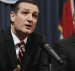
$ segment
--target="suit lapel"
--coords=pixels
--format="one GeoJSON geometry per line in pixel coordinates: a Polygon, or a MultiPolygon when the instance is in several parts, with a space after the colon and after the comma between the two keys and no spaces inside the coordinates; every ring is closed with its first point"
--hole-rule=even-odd
{"type": "Polygon", "coordinates": [[[5,40],[7,48],[7,51],[12,65],[12,67],[14,70],[17,66],[17,60],[15,48],[12,36],[11,37],[11,33],[10,28],[6,29],[4,32],[5,36],[5,40]]]}
{"type": "Polygon", "coordinates": [[[30,61],[32,54],[36,54],[34,53],[38,51],[35,51],[38,49],[36,48],[38,44],[36,46],[35,37],[33,33],[29,36],[28,37],[27,43],[25,47],[26,52],[25,50],[23,61],[22,64],[21,68],[22,66],[21,71],[25,71],[30,61]]]}

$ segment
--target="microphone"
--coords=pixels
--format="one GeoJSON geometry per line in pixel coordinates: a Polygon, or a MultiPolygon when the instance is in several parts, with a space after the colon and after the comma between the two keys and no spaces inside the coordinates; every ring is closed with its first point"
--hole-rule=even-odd
{"type": "Polygon", "coordinates": [[[62,60],[57,54],[50,46],[50,45],[44,42],[42,42],[41,46],[45,51],[45,52],[53,58],[58,64],[62,66],[64,63],[62,60]]]}

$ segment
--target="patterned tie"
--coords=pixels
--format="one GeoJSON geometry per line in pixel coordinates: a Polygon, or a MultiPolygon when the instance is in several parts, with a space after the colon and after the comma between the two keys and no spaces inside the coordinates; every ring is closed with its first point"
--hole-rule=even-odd
{"type": "Polygon", "coordinates": [[[23,61],[23,57],[25,50],[24,49],[25,43],[23,42],[19,42],[21,43],[18,43],[19,48],[20,46],[19,53],[17,60],[18,58],[18,62],[17,63],[21,65],[22,59],[23,61]]]}

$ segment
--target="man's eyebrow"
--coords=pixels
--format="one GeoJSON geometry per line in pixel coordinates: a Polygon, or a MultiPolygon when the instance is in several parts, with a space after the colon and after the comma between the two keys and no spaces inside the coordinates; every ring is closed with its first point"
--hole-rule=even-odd
{"type": "Polygon", "coordinates": [[[35,11],[34,13],[38,14],[40,13],[35,11]]]}
{"type": "MultiPolygon", "coordinates": [[[[34,13],[39,14],[39,12],[34,11],[34,13]]],[[[22,9],[28,11],[30,10],[28,9],[22,9]]]]}
{"type": "Polygon", "coordinates": [[[22,9],[25,10],[29,11],[29,9],[22,9]]]}

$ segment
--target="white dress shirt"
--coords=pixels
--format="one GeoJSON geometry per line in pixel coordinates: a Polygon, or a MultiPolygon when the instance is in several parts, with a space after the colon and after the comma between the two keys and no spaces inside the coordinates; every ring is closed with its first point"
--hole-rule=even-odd
{"type": "MultiPolygon", "coordinates": [[[[17,36],[12,32],[12,29],[11,31],[11,35],[12,35],[15,47],[17,58],[19,54],[19,46],[16,44],[21,42],[17,36]]],[[[27,36],[23,41],[24,41],[25,45],[27,41],[27,36]]],[[[25,48],[24,49],[25,51],[25,48]]]]}

